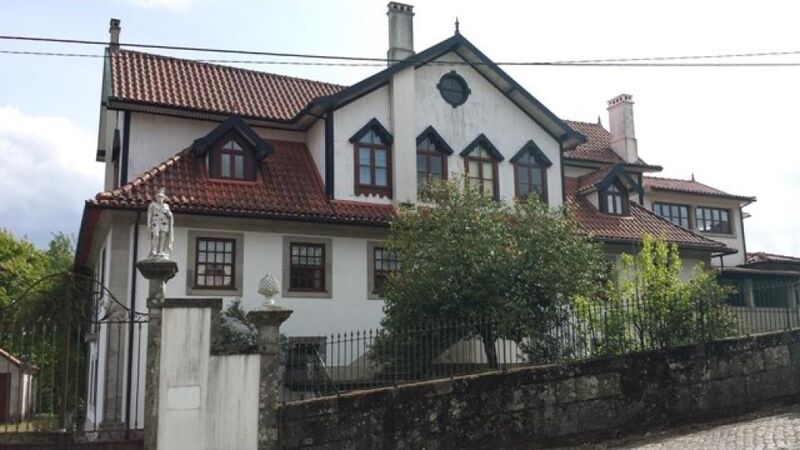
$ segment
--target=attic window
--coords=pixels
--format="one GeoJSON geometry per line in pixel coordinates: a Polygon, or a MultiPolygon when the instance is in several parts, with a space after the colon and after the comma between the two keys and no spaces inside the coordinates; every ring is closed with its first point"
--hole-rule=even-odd
{"type": "Polygon", "coordinates": [[[240,140],[234,137],[229,137],[213,148],[207,155],[207,164],[209,171],[209,177],[228,180],[252,180],[255,178],[254,157],[252,150],[240,140]]]}
{"type": "Polygon", "coordinates": [[[629,210],[629,202],[627,189],[619,180],[615,180],[606,188],[599,192],[600,198],[600,208],[602,212],[615,215],[627,215],[629,210]]]}
{"type": "Polygon", "coordinates": [[[455,108],[465,103],[471,92],[465,80],[454,71],[452,71],[442,76],[437,86],[444,100],[454,108],[455,108]]]}

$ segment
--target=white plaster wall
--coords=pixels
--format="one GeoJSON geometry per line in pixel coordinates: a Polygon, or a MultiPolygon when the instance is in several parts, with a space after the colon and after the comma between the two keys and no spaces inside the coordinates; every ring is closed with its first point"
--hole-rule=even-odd
{"type": "MultiPolygon", "coordinates": [[[[129,158],[128,181],[157,165],[191,145],[195,140],[204,136],[214,129],[220,123],[214,122],[134,112],[132,115],[129,148],[129,158]]],[[[304,142],[306,138],[305,133],[271,129],[258,127],[252,129],[265,139],[271,139],[304,142]]]]}
{"type": "Polygon", "coordinates": [[[564,172],[564,176],[567,177],[576,178],[581,176],[586,175],[597,170],[598,169],[593,169],[582,167],[573,166],[565,164],[564,172]]]}
{"type": "MultiPolygon", "coordinates": [[[[334,135],[335,197],[341,199],[363,200],[368,197],[354,195],[354,145],[348,141],[353,135],[373,118],[377,118],[383,126],[391,131],[392,127],[390,108],[390,98],[388,86],[384,86],[333,112],[334,114],[334,135]]],[[[370,196],[370,201],[390,204],[391,200],[370,196]]]]}
{"type": "MultiPolygon", "coordinates": [[[[647,190],[644,199],[645,207],[652,212],[652,205],[656,202],[663,202],[690,205],[690,220],[694,219],[694,208],[699,206],[706,207],[724,208],[730,211],[730,216],[732,234],[726,234],[699,232],[698,233],[708,238],[722,243],[731,248],[736,249],[738,253],[723,257],[725,266],[736,266],[745,262],[745,238],[740,217],[739,201],[705,196],[701,196],[667,192],[647,190]]],[[[719,258],[712,258],[711,265],[719,266],[719,258]]]]}
{"type": "MultiPolygon", "coordinates": [[[[445,62],[464,61],[452,52],[436,60],[437,64],[427,64],[415,70],[416,135],[432,124],[454,150],[448,161],[450,174],[463,173],[464,162],[459,153],[482,132],[504,156],[505,160],[499,164],[499,175],[500,197],[511,200],[515,195],[513,167],[509,161],[528,140],[533,140],[553,164],[548,170],[548,198],[550,206],[559,206],[562,202],[562,193],[559,144],[518,107],[476,71],[464,65],[450,65],[445,62]],[[464,105],[454,108],[443,99],[436,87],[442,75],[454,70],[464,78],[472,93],[464,105]]],[[[417,183],[412,178],[409,183],[417,183]]]]}
{"type": "Polygon", "coordinates": [[[211,308],[164,308],[162,319],[161,359],[158,407],[158,447],[168,449],[205,450],[205,429],[207,410],[208,380],[210,352],[210,332],[211,308]]]}
{"type": "Polygon", "coordinates": [[[18,367],[4,358],[0,357],[0,373],[10,373],[10,407],[9,409],[10,417],[15,420],[20,415],[20,407],[23,406],[25,398],[24,394],[21,390],[20,383],[20,371],[18,367]]]}
{"type": "Polygon", "coordinates": [[[415,85],[416,77],[416,71],[412,66],[393,75],[390,83],[391,97],[392,130],[394,137],[392,157],[393,163],[393,191],[395,203],[415,202],[417,194],[416,175],[416,138],[418,134],[415,122],[416,116],[426,114],[427,111],[416,111],[415,85]]]}
{"type": "Polygon", "coordinates": [[[211,356],[209,364],[207,406],[208,413],[205,428],[206,449],[257,449],[259,400],[258,396],[260,377],[260,355],[227,355],[225,356],[211,356]]]}
{"type": "MultiPolygon", "coordinates": [[[[378,327],[383,314],[383,300],[368,299],[367,242],[376,239],[307,235],[311,237],[323,237],[332,239],[332,298],[279,298],[276,303],[294,310],[293,315],[281,326],[281,332],[289,336],[316,336],[339,332],[378,327]]],[[[259,282],[265,273],[270,273],[281,279],[283,260],[283,233],[264,231],[240,231],[229,229],[194,227],[176,227],[172,259],[178,263],[179,273],[166,286],[166,296],[174,298],[188,297],[186,274],[188,251],[187,238],[189,230],[205,230],[229,233],[240,233],[244,235],[243,287],[241,299],[245,310],[255,309],[263,303],[263,297],[257,293],[259,282]]],[[[147,289],[147,280],[137,273],[137,310],[145,311],[147,289]]],[[[145,228],[140,226],[139,255],[146,255],[147,238],[145,228]]],[[[223,296],[226,306],[236,297],[223,296]]],[[[304,233],[289,233],[293,236],[302,236],[304,233]]]]}
{"type": "Polygon", "coordinates": [[[317,120],[307,132],[307,146],[314,161],[317,169],[324,181],[325,173],[325,120],[317,120]]]}

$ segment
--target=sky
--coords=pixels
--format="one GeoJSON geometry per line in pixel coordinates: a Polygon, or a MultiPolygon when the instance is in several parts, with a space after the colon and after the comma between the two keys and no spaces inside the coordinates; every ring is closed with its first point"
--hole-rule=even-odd
{"type": "MultiPolygon", "coordinates": [[[[793,137],[800,115],[800,67],[609,68],[585,67],[505,67],[506,71],[561,119],[607,122],[606,101],[623,92],[634,95],[635,124],[640,156],[647,162],[664,166],[661,176],[689,178],[693,173],[697,180],[734,194],[756,196],[759,200],[745,210],[753,216],[745,220],[747,250],[800,255],[800,153],[793,137]]],[[[463,34],[494,61],[549,61],[629,57],[675,56],[800,50],[796,24],[800,6],[794,2],[685,1],[655,2],[604,0],[517,1],[413,0],[415,48],[420,51],[452,35],[456,16],[463,34]]],[[[122,20],[121,42],[130,42],[298,53],[385,57],[387,46],[386,0],[332,1],[139,0],[75,1],[0,0],[0,34],[98,40],[107,40],[110,17],[122,20]]],[[[43,246],[57,230],[77,235],[84,202],[102,189],[102,166],[95,161],[103,59],[0,54],[0,226],[43,246]]],[[[353,84],[380,69],[376,67],[337,67],[237,64],[243,67],[343,84],[353,84]]],[[[101,47],[0,41],[0,50],[26,50],[101,54],[101,47]]],[[[757,59],[761,62],[800,62],[800,54],[757,59]]],[[[221,55],[160,51],[165,54],[194,58],[217,58],[221,55]]],[[[737,58],[729,61],[752,62],[756,59],[737,58]]]]}

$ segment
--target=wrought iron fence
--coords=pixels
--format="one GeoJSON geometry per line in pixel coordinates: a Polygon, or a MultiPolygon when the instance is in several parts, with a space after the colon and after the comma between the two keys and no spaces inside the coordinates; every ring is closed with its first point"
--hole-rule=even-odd
{"type": "Polygon", "coordinates": [[[509,320],[431,321],[424,325],[397,330],[371,329],[314,337],[284,338],[281,355],[283,359],[283,401],[288,402],[322,396],[338,395],[349,391],[396,385],[523,366],[567,362],[698,343],[724,338],[800,327],[800,310],[794,307],[774,308],[750,308],[698,303],[681,306],[667,304],[657,307],[639,302],[607,303],[595,302],[566,308],[549,321],[534,317],[509,320]]]}
{"type": "Polygon", "coordinates": [[[138,439],[143,427],[144,367],[147,315],[131,311],[119,302],[100,284],[76,274],[61,274],[56,278],[36,286],[12,304],[0,307],[0,374],[0,404],[0,444],[18,444],[29,440],[24,434],[39,435],[62,434],[72,442],[81,442],[138,439]]]}

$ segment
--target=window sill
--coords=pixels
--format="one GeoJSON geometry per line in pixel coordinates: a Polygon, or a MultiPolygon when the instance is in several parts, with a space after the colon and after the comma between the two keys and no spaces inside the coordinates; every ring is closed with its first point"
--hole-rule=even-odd
{"type": "Polygon", "coordinates": [[[694,231],[703,235],[704,235],[729,238],[736,238],[737,236],[736,234],[732,233],[726,233],[714,232],[706,231],[694,230],[694,231]]]}
{"type": "Polygon", "coordinates": [[[368,186],[362,186],[356,185],[354,191],[355,195],[373,195],[381,197],[392,198],[392,192],[391,188],[383,188],[368,186]]]}
{"type": "Polygon", "coordinates": [[[217,289],[201,288],[187,287],[186,295],[193,296],[225,297],[229,297],[236,296],[241,297],[243,293],[242,288],[230,289],[217,289]]]}
{"type": "Polygon", "coordinates": [[[285,290],[282,294],[283,297],[288,298],[296,298],[319,299],[332,299],[332,294],[327,291],[313,291],[291,290],[285,290]]]}

